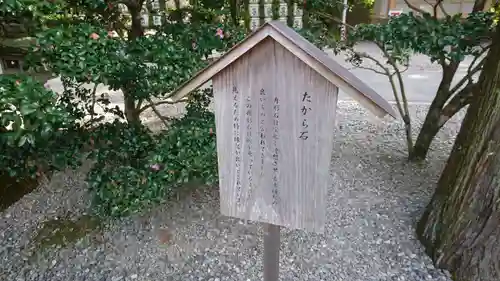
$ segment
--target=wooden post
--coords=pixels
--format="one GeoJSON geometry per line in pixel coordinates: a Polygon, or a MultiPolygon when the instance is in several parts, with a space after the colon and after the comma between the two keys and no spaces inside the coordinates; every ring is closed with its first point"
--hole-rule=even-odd
{"type": "Polygon", "coordinates": [[[279,262],[280,240],[280,226],[272,224],[264,224],[265,229],[264,242],[264,256],[263,260],[264,264],[264,281],[278,281],[279,277],[279,262]]]}

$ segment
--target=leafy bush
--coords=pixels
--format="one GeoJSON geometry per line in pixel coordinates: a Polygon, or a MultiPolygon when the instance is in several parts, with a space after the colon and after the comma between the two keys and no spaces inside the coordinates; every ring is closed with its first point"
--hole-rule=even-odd
{"type": "Polygon", "coordinates": [[[87,177],[90,189],[94,196],[93,202],[95,206],[94,210],[101,215],[119,216],[135,212],[141,209],[164,195],[159,193],[163,186],[156,185],[157,181],[149,178],[148,170],[144,167],[147,163],[145,159],[155,145],[155,140],[149,130],[141,125],[124,123],[119,121],[111,123],[104,123],[97,127],[91,132],[89,142],[93,149],[89,157],[96,160],[96,162],[87,177]]]}
{"type": "MultiPolygon", "coordinates": [[[[246,33],[240,28],[233,28],[226,24],[220,23],[199,23],[195,24],[175,23],[170,23],[163,26],[154,33],[131,40],[114,37],[113,33],[101,27],[88,23],[81,23],[45,30],[36,35],[36,43],[27,59],[28,64],[35,69],[48,68],[51,72],[62,76],[64,80],[77,82],[68,85],[67,89],[68,93],[82,90],[75,89],[81,83],[87,82],[102,83],[108,86],[113,90],[122,90],[124,95],[126,116],[129,122],[137,122],[141,113],[148,108],[152,98],[167,98],[173,90],[207,64],[206,58],[214,51],[224,52],[242,39],[246,33]]],[[[82,95],[83,102],[95,106],[96,102],[88,102],[95,99],[92,93],[82,95]]],[[[92,112],[90,107],[85,111],[92,112]]]]}
{"type": "MultiPolygon", "coordinates": [[[[96,163],[87,178],[94,200],[95,211],[103,215],[120,216],[136,212],[168,197],[178,185],[190,181],[209,183],[216,181],[217,165],[215,149],[214,116],[207,109],[211,91],[200,92],[198,96],[190,99],[187,115],[171,121],[168,130],[155,135],[141,124],[140,115],[148,109],[155,109],[154,101],[164,102],[178,86],[207,64],[213,52],[224,52],[242,39],[246,32],[244,28],[230,26],[221,14],[220,7],[215,10],[204,5],[202,10],[185,10],[186,14],[197,15],[195,22],[166,21],[151,34],[135,21],[130,22],[114,3],[99,0],[57,1],[49,5],[55,13],[43,16],[44,24],[37,31],[35,42],[29,52],[27,63],[34,70],[47,70],[61,78],[64,88],[59,97],[50,102],[70,121],[54,124],[45,146],[39,147],[39,131],[23,131],[12,140],[10,145],[22,142],[23,149],[14,151],[21,154],[36,143],[36,152],[31,152],[37,159],[52,158],[50,165],[75,159],[85,142],[91,149],[89,156],[96,163]],[[124,103],[124,114],[117,108],[103,108],[105,113],[112,113],[126,119],[102,124],[105,116],[96,114],[95,107],[110,104],[105,97],[96,96],[95,86],[101,83],[113,90],[121,90],[124,103]],[[64,19],[65,23],[49,27],[47,23],[64,19]],[[94,89],[88,89],[88,83],[93,83],[94,89]],[[64,145],[58,146],[56,140],[64,145]]],[[[125,3],[131,14],[140,13],[140,6],[133,1],[125,3]]],[[[167,17],[171,20],[182,13],[169,11],[167,17]]],[[[52,112],[44,112],[39,118],[50,118],[52,112]]],[[[52,122],[40,122],[41,129],[47,127],[52,122]]],[[[28,164],[19,161],[19,170],[28,164]]],[[[17,161],[9,156],[7,160],[17,161]]]]}
{"type": "Polygon", "coordinates": [[[213,112],[205,112],[205,113],[193,116],[187,115],[180,119],[174,121],[169,129],[161,138],[155,151],[149,161],[150,165],[169,184],[173,186],[189,182],[193,182],[210,185],[215,183],[218,179],[217,159],[215,129],[215,120],[213,112]]]}
{"type": "Polygon", "coordinates": [[[167,199],[181,185],[188,182],[195,182],[201,184],[212,184],[217,181],[217,164],[214,114],[207,109],[212,93],[211,88],[194,94],[189,100],[186,116],[172,120],[169,129],[153,136],[152,132],[141,125],[133,125],[118,122],[101,125],[92,132],[92,141],[95,151],[92,155],[96,160],[96,164],[89,174],[87,180],[94,197],[94,209],[98,214],[116,217],[138,212],[154,204],[167,199]]]}
{"type": "Polygon", "coordinates": [[[117,165],[115,166],[107,166],[101,169],[93,169],[89,174],[88,179],[93,196],[93,209],[98,215],[117,217],[139,212],[150,206],[154,203],[158,203],[164,200],[168,194],[168,187],[164,184],[162,180],[157,178],[155,174],[144,168],[124,165],[117,165]]]}
{"type": "Polygon", "coordinates": [[[110,166],[114,166],[121,165],[137,167],[143,166],[146,162],[141,162],[150,152],[154,148],[156,143],[151,131],[142,125],[132,124],[116,120],[112,123],[105,123],[100,125],[91,131],[90,136],[90,143],[94,149],[92,153],[89,157],[96,160],[95,169],[101,169],[110,166]]]}
{"type": "Polygon", "coordinates": [[[0,174],[7,174],[12,177],[22,178],[28,176],[34,178],[41,173],[53,169],[61,169],[69,165],[78,165],[81,144],[76,136],[80,133],[72,118],[64,109],[58,101],[56,94],[37,81],[29,77],[18,75],[1,75],[0,80],[0,148],[2,152],[0,156],[0,174]]]}
{"type": "Polygon", "coordinates": [[[199,184],[211,185],[218,181],[218,176],[215,127],[215,115],[207,109],[213,96],[213,90],[211,87],[200,91],[194,92],[190,97],[186,107],[187,113],[181,118],[173,120],[169,129],[159,136],[157,146],[154,152],[150,155],[149,160],[150,167],[165,179],[170,185],[174,186],[189,182],[195,182],[199,184]]]}

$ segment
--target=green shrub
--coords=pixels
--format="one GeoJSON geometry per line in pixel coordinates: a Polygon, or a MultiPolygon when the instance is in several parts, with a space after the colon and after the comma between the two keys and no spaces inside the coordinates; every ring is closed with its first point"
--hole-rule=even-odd
{"type": "Polygon", "coordinates": [[[79,155],[81,146],[78,135],[81,133],[71,117],[59,103],[56,94],[37,81],[29,77],[21,75],[1,75],[0,80],[0,151],[0,174],[5,174],[20,179],[27,177],[35,178],[42,173],[56,169],[61,169],[69,165],[77,165],[80,159],[79,155]]]}
{"type": "Polygon", "coordinates": [[[165,199],[168,194],[168,186],[152,172],[145,168],[128,166],[124,165],[122,166],[118,165],[116,166],[107,166],[101,169],[92,169],[89,175],[88,179],[93,196],[93,209],[97,214],[105,216],[118,217],[132,214],[141,211],[155,203],[158,203],[165,199]]]}
{"type": "Polygon", "coordinates": [[[212,88],[191,95],[187,108],[186,116],[172,120],[168,129],[155,135],[143,126],[117,122],[110,124],[101,125],[92,132],[92,142],[96,151],[90,155],[97,161],[87,178],[93,197],[94,210],[100,215],[116,217],[136,213],[169,198],[177,188],[188,182],[194,182],[201,185],[206,184],[214,184],[217,180],[217,164],[215,126],[214,114],[207,109],[212,93],[212,88]]]}
{"type": "Polygon", "coordinates": [[[180,119],[174,121],[168,131],[163,134],[154,152],[149,159],[150,167],[154,167],[158,174],[171,186],[177,186],[184,183],[193,182],[210,185],[215,183],[218,179],[217,168],[216,140],[215,131],[215,121],[214,114],[210,112],[204,112],[201,114],[193,115],[187,115],[180,119]]]}
{"type": "Polygon", "coordinates": [[[115,120],[114,122],[101,124],[92,130],[89,141],[93,149],[89,157],[96,160],[95,169],[100,169],[109,166],[122,166],[140,167],[146,164],[145,159],[155,146],[156,142],[150,130],[141,124],[131,124],[115,120]]]}

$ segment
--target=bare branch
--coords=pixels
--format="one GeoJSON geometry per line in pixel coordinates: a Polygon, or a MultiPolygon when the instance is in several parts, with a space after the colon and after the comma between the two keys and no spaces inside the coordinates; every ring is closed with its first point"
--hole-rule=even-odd
{"type": "Polygon", "coordinates": [[[105,118],[105,116],[99,116],[99,117],[92,120],[89,120],[85,122],[83,126],[86,127],[92,126],[93,124],[103,121],[105,118]]]}
{"type": "Polygon", "coordinates": [[[474,57],[473,62],[472,60],[470,67],[469,65],[469,70],[470,70],[472,66],[476,63],[479,58],[482,58],[481,62],[480,63],[481,65],[484,61],[484,57],[483,57],[482,56],[486,54],[486,53],[489,49],[491,46],[491,44],[489,44],[483,48],[482,49],[480,53],[474,57]]]}
{"type": "MultiPolygon", "coordinates": [[[[397,63],[387,51],[380,43],[376,42],[376,44],[383,53],[387,59],[389,63],[393,68],[395,72],[394,74],[397,76],[399,84],[400,93],[403,105],[401,106],[394,83],[392,76],[389,77],[398,108],[402,117],[403,117],[405,123],[409,126],[411,122],[409,112],[408,103],[404,86],[402,75],[397,66],[397,63]]],[[[411,136],[411,132],[407,132],[407,141],[409,145],[409,150],[413,146],[411,136]]]]}
{"type": "Polygon", "coordinates": [[[449,16],[449,12],[448,14],[444,7],[443,2],[442,0],[438,0],[438,3],[439,7],[446,18],[447,17],[449,16]]]}
{"type": "Polygon", "coordinates": [[[478,12],[483,11],[487,1],[485,0],[475,0],[474,5],[472,11],[473,12],[478,12]]]}
{"type": "Polygon", "coordinates": [[[149,104],[151,108],[153,111],[162,122],[165,126],[166,127],[168,127],[168,124],[165,120],[165,119],[157,109],[154,102],[150,99],[152,98],[147,98],[150,104],[149,104]]]}
{"type": "Polygon", "coordinates": [[[450,91],[450,93],[454,93],[456,92],[465,85],[468,81],[467,85],[474,83],[472,79],[473,76],[481,70],[484,63],[484,58],[483,58],[476,64],[475,64],[477,60],[481,55],[477,55],[473,60],[469,66],[467,73],[450,91]]]}
{"type": "Polygon", "coordinates": [[[355,27],[346,23],[342,22],[342,20],[336,17],[330,15],[326,13],[320,12],[311,12],[311,14],[315,14],[315,15],[327,18],[331,20],[332,20],[337,23],[345,26],[350,29],[355,29],[355,27]]]}
{"type": "Polygon", "coordinates": [[[90,123],[93,123],[93,121],[95,117],[95,113],[96,95],[96,90],[98,85],[96,82],[93,88],[92,95],[92,102],[90,110],[90,123]]]}
{"type": "Polygon", "coordinates": [[[391,75],[390,70],[386,67],[380,62],[372,56],[366,53],[362,52],[357,52],[353,50],[353,52],[359,56],[359,57],[368,59],[374,62],[378,66],[382,69],[383,69],[385,73],[382,74],[389,76],[391,75]]]}
{"type": "Polygon", "coordinates": [[[481,70],[484,64],[485,60],[484,57],[478,64],[473,67],[475,61],[471,62],[467,70],[467,74],[466,76],[469,82],[471,83],[473,82],[472,77],[475,74],[481,70]]]}
{"type": "Polygon", "coordinates": [[[181,99],[177,101],[172,101],[166,100],[158,102],[155,103],[150,100],[148,100],[150,103],[139,109],[139,114],[148,109],[148,108],[152,108],[160,105],[167,104],[171,104],[171,105],[183,102],[186,101],[183,99],[181,99]]]}
{"type": "Polygon", "coordinates": [[[424,2],[431,6],[433,6],[433,4],[428,1],[430,0],[424,0],[424,2]]]}
{"type": "Polygon", "coordinates": [[[359,66],[355,66],[355,68],[369,70],[374,72],[378,74],[385,75],[387,75],[387,73],[379,71],[373,68],[361,66],[361,65],[359,66]]]}
{"type": "Polygon", "coordinates": [[[410,0],[404,0],[404,1],[409,8],[418,13],[422,14],[426,13],[425,11],[419,8],[411,3],[410,0]]]}
{"type": "Polygon", "coordinates": [[[145,100],[142,99],[138,100],[136,107],[137,108],[141,108],[142,105],[144,101],[145,100]]]}
{"type": "Polygon", "coordinates": [[[446,105],[443,109],[439,121],[438,126],[441,127],[452,117],[459,111],[464,107],[472,102],[473,98],[474,91],[477,86],[476,82],[475,84],[469,84],[461,90],[455,95],[453,97],[446,105]]]}
{"type": "Polygon", "coordinates": [[[401,73],[402,73],[406,72],[409,68],[409,64],[403,66],[405,67],[401,70],[398,71],[401,73]]]}
{"type": "Polygon", "coordinates": [[[439,3],[442,0],[437,0],[436,3],[437,4],[430,4],[432,8],[433,14],[432,16],[436,19],[437,19],[437,10],[439,3]]]}

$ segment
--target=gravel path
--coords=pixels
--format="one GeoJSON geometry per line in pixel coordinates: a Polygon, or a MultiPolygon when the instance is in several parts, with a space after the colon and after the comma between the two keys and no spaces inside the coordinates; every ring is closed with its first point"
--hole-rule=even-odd
{"type": "MultiPolygon", "coordinates": [[[[60,281],[176,280],[183,281],[262,280],[262,229],[259,225],[219,216],[217,190],[204,189],[168,206],[161,206],[148,213],[118,221],[102,223],[102,227],[84,233],[82,238],[55,247],[43,248],[34,238],[49,220],[78,217],[88,211],[90,200],[85,191],[84,172],[89,167],[84,167],[79,171],[70,171],[54,176],[50,183],[42,186],[0,214],[0,280],[10,281],[21,280],[60,281]]],[[[286,230],[282,230],[281,261],[281,280],[348,281],[400,281],[449,280],[446,274],[434,268],[415,237],[414,225],[433,192],[433,188],[453,141],[453,137],[459,127],[459,118],[455,118],[443,129],[434,145],[429,160],[423,164],[408,164],[405,160],[405,146],[403,142],[403,129],[399,121],[379,120],[350,102],[341,102],[338,116],[338,126],[335,153],[332,157],[331,174],[335,182],[329,190],[326,232],[322,235],[286,230]]],[[[417,126],[424,116],[426,108],[412,105],[411,109],[417,126]]]]}

